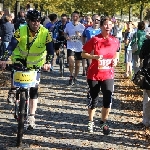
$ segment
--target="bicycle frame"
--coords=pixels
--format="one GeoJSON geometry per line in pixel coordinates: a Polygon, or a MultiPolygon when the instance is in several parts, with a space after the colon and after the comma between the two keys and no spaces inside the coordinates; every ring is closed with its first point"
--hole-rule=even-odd
{"type": "Polygon", "coordinates": [[[30,71],[26,70],[27,71],[16,71],[13,73],[19,73],[13,76],[13,82],[15,87],[16,87],[16,93],[15,110],[15,118],[18,122],[18,126],[17,141],[17,146],[22,146],[22,140],[24,128],[24,125],[26,125],[25,129],[27,130],[28,126],[28,122],[29,110],[29,95],[30,89],[31,87],[35,87],[39,82],[39,78],[38,73],[41,71],[32,71],[34,72],[30,71]],[[29,84],[30,82],[29,78],[34,79],[33,84],[29,84]],[[25,84],[22,82],[24,81],[23,79],[25,78],[25,82],[29,81],[29,83],[25,84]],[[32,77],[35,73],[36,77],[32,77]],[[15,85],[19,85],[17,88],[15,85]],[[23,78],[21,79],[18,78],[21,77],[23,78]],[[19,83],[20,80],[21,80],[20,85],[19,83]],[[31,72],[32,74],[29,73],[31,72]],[[15,82],[16,81],[17,81],[19,82],[15,82]],[[21,75],[23,76],[20,76],[21,75]],[[28,75],[30,76],[27,76],[28,75]]]}

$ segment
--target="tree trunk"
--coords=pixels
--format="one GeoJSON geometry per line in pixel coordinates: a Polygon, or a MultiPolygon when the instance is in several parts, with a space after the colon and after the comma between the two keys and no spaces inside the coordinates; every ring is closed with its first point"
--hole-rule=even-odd
{"type": "Polygon", "coordinates": [[[144,7],[143,6],[144,4],[142,2],[140,9],[140,21],[143,21],[143,15],[144,7]]]}
{"type": "Polygon", "coordinates": [[[129,21],[132,21],[132,6],[130,6],[129,9],[129,21]]]}
{"type": "Polygon", "coordinates": [[[121,17],[121,22],[123,19],[123,9],[121,9],[121,15],[120,13],[121,17]]]}

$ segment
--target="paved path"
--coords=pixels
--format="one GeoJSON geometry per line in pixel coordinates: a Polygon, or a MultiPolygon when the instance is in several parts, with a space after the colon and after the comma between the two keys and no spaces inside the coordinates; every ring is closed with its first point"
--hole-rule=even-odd
{"type": "MultiPolygon", "coordinates": [[[[87,124],[88,120],[87,113],[87,105],[88,101],[86,98],[86,78],[80,75],[78,80],[78,84],[72,87],[68,87],[68,69],[66,72],[65,77],[59,77],[58,68],[56,65],[56,70],[53,72],[43,73],[41,82],[40,91],[40,95],[36,119],[37,129],[30,131],[26,131],[23,138],[25,139],[22,141],[32,148],[25,148],[23,150],[30,150],[33,148],[40,150],[49,149],[54,150],[58,149],[67,150],[102,150],[106,149],[113,150],[144,150],[148,149],[147,146],[148,143],[135,135],[140,129],[143,135],[142,129],[137,126],[139,118],[139,116],[136,112],[131,115],[125,110],[131,108],[132,108],[132,103],[130,103],[120,97],[121,88],[125,88],[120,86],[120,78],[121,77],[117,76],[115,82],[115,88],[114,99],[112,107],[112,111],[110,115],[109,122],[110,127],[112,131],[109,136],[104,136],[99,128],[100,113],[100,109],[97,109],[95,120],[96,125],[94,134],[87,133],[87,124]]],[[[13,105],[8,105],[6,102],[6,95],[8,88],[2,87],[0,91],[0,150],[18,150],[15,146],[16,136],[16,130],[17,126],[16,122],[13,117],[13,105]]],[[[99,103],[99,107],[101,106],[99,103]]],[[[100,98],[101,101],[101,95],[100,98]]]]}

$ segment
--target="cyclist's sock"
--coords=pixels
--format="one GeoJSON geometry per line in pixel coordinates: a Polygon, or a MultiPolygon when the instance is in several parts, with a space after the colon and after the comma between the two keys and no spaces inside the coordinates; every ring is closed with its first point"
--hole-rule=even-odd
{"type": "Polygon", "coordinates": [[[30,114],[30,116],[35,116],[35,114],[30,114]]]}

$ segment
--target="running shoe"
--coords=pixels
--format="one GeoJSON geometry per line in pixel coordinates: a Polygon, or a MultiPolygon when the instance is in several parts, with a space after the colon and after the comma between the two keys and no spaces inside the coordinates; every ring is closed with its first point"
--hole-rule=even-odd
{"type": "Polygon", "coordinates": [[[74,85],[74,77],[72,76],[70,76],[69,83],[69,85],[74,85]]]}
{"type": "Polygon", "coordinates": [[[101,124],[100,122],[100,127],[103,131],[104,136],[105,135],[109,135],[110,132],[109,127],[106,123],[101,124]]]}
{"type": "Polygon", "coordinates": [[[75,77],[73,80],[74,84],[77,84],[77,79],[75,77]]]}
{"type": "Polygon", "coordinates": [[[28,129],[34,129],[35,127],[35,117],[33,116],[28,116],[28,125],[29,123],[28,129]]]}
{"type": "Polygon", "coordinates": [[[88,132],[92,133],[93,131],[94,126],[94,122],[93,121],[89,121],[88,124],[88,132]]]}

